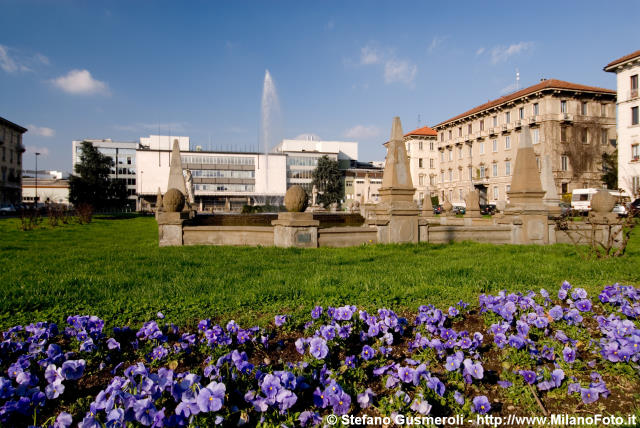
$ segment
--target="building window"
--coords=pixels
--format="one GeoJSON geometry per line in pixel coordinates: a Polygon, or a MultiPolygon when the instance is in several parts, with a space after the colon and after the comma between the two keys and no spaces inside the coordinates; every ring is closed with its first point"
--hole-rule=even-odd
{"type": "Polygon", "coordinates": [[[463,191],[460,187],[459,192],[459,200],[463,200],[463,191]]]}
{"type": "Polygon", "coordinates": [[[472,157],[472,147],[470,144],[468,147],[469,157],[472,157]]]}
{"type": "Polygon", "coordinates": [[[448,133],[448,138],[451,139],[452,139],[452,130],[449,130],[448,133]]]}
{"type": "Polygon", "coordinates": [[[473,169],[470,165],[468,168],[469,180],[473,180],[473,169]]]}
{"type": "Polygon", "coordinates": [[[584,144],[588,144],[588,130],[587,128],[583,128],[580,130],[581,134],[581,142],[584,144]]]}
{"type": "Polygon", "coordinates": [[[505,123],[510,123],[510,112],[506,112],[505,115],[505,123]]]}
{"type": "Polygon", "coordinates": [[[566,183],[562,183],[561,186],[561,191],[564,195],[565,194],[568,192],[568,184],[566,183]]]}
{"type": "Polygon", "coordinates": [[[637,97],[638,95],[638,74],[630,76],[630,86],[631,92],[630,96],[633,97],[637,97]]]}
{"type": "Polygon", "coordinates": [[[432,142],[430,142],[430,151],[433,151],[434,149],[434,143],[432,142]]]}
{"type": "Polygon", "coordinates": [[[633,176],[632,179],[632,194],[636,195],[640,193],[640,176],[633,176]]]}
{"type": "Polygon", "coordinates": [[[537,128],[535,129],[533,129],[532,136],[533,144],[538,144],[539,142],[539,129],[537,128]]]}
{"type": "Polygon", "coordinates": [[[510,185],[507,185],[506,187],[506,191],[507,193],[510,192],[510,185]]]}
{"type": "Polygon", "coordinates": [[[453,153],[452,155],[453,150],[451,149],[449,149],[448,152],[448,160],[451,161],[452,161],[453,157],[453,153]]]}
{"type": "Polygon", "coordinates": [[[567,101],[565,100],[561,100],[561,113],[567,113],[567,101]]]}
{"type": "Polygon", "coordinates": [[[435,185],[435,178],[432,174],[430,177],[430,185],[433,185],[431,186],[435,185]]]}
{"type": "Polygon", "coordinates": [[[422,151],[423,149],[423,143],[421,140],[419,143],[419,150],[422,151]]]}
{"type": "Polygon", "coordinates": [[[449,190],[449,201],[450,201],[452,200],[453,190],[449,190]]]}
{"type": "Polygon", "coordinates": [[[534,103],[533,106],[533,115],[535,116],[539,115],[539,105],[538,103],[534,103]]]}
{"type": "Polygon", "coordinates": [[[561,170],[564,171],[568,171],[568,158],[566,155],[562,155],[561,158],[561,170]]]}
{"type": "Polygon", "coordinates": [[[587,102],[582,102],[581,107],[581,115],[587,116],[587,102]]]}
{"type": "Polygon", "coordinates": [[[511,148],[510,137],[511,136],[506,136],[505,139],[505,149],[507,149],[507,150],[511,148]]]}
{"type": "Polygon", "coordinates": [[[567,128],[566,126],[562,126],[560,130],[560,141],[563,142],[567,142],[567,128]]]}
{"type": "Polygon", "coordinates": [[[459,133],[459,137],[462,137],[462,127],[459,127],[458,129],[459,133]]]}
{"type": "Polygon", "coordinates": [[[484,119],[480,120],[480,131],[483,131],[484,129],[484,119]]]}
{"type": "Polygon", "coordinates": [[[498,175],[498,168],[497,163],[493,163],[492,166],[492,175],[493,177],[497,177],[498,175]]]}
{"type": "Polygon", "coordinates": [[[462,159],[463,155],[463,148],[460,146],[458,149],[459,159],[462,159]]]}
{"type": "Polygon", "coordinates": [[[492,146],[493,150],[494,153],[498,151],[498,143],[496,139],[495,138],[492,142],[492,146]]]}
{"type": "Polygon", "coordinates": [[[441,174],[441,183],[444,183],[445,181],[445,175],[443,171],[441,174]]]}
{"type": "Polygon", "coordinates": [[[510,161],[506,161],[505,164],[505,175],[508,176],[512,173],[511,172],[510,161]]]}
{"type": "Polygon", "coordinates": [[[448,171],[448,178],[449,182],[452,182],[453,180],[453,172],[450,168],[448,171]]]}
{"type": "Polygon", "coordinates": [[[479,152],[480,154],[484,154],[484,142],[480,142],[479,145],[479,152]]]}
{"type": "Polygon", "coordinates": [[[441,133],[440,136],[440,141],[443,142],[444,140],[444,133],[441,133]]]}
{"type": "Polygon", "coordinates": [[[639,107],[637,106],[631,108],[631,125],[637,125],[639,122],[639,107]]]}
{"type": "Polygon", "coordinates": [[[640,160],[640,145],[638,144],[633,144],[631,147],[631,157],[633,161],[637,161],[640,160]]]}
{"type": "Polygon", "coordinates": [[[524,119],[524,107],[520,107],[519,110],[519,119],[524,119]]]}
{"type": "Polygon", "coordinates": [[[420,158],[418,160],[418,166],[419,168],[423,168],[423,160],[424,159],[420,158]]]}
{"type": "Polygon", "coordinates": [[[432,158],[429,159],[430,163],[430,168],[434,168],[434,159],[432,158]]]}
{"type": "Polygon", "coordinates": [[[468,127],[468,134],[471,134],[472,132],[472,124],[469,124],[468,127]]]}
{"type": "Polygon", "coordinates": [[[606,104],[602,103],[604,104],[601,104],[601,116],[606,116],[606,104]]]}
{"type": "Polygon", "coordinates": [[[483,166],[482,164],[480,167],[480,178],[485,178],[486,173],[485,168],[484,164],[483,166]]]}
{"type": "Polygon", "coordinates": [[[494,186],[493,189],[493,198],[494,200],[498,200],[499,196],[498,190],[498,186],[494,186]]]}
{"type": "Polygon", "coordinates": [[[493,127],[497,127],[498,123],[498,118],[496,114],[494,117],[493,115],[493,127]]]}
{"type": "Polygon", "coordinates": [[[536,156],[536,162],[538,171],[542,170],[541,169],[541,164],[540,157],[538,156],[536,156]]]}
{"type": "Polygon", "coordinates": [[[602,145],[606,145],[608,141],[608,133],[607,129],[602,129],[601,132],[601,143],[602,145]]]}
{"type": "Polygon", "coordinates": [[[424,185],[424,177],[425,176],[421,175],[419,177],[419,185],[422,186],[424,185]]]}

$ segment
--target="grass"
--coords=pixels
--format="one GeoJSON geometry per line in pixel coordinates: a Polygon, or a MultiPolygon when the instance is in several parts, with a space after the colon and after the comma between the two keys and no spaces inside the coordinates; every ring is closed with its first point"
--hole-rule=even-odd
{"type": "Polygon", "coordinates": [[[555,292],[564,279],[593,293],[610,283],[640,285],[640,234],[637,227],[625,257],[605,260],[587,260],[580,256],[581,249],[568,245],[538,246],[498,246],[468,242],[449,245],[381,245],[339,249],[323,248],[311,250],[237,247],[196,247],[158,248],[156,221],[148,216],[122,219],[97,218],[89,225],[70,224],[52,229],[44,224],[36,230],[22,232],[17,219],[0,219],[0,328],[42,320],[61,322],[70,314],[92,314],[104,318],[109,326],[124,325],[138,326],[161,310],[171,322],[187,327],[206,317],[224,321],[232,318],[251,325],[272,322],[274,314],[307,311],[315,305],[353,304],[370,309],[386,306],[400,312],[415,311],[419,305],[430,303],[445,308],[461,299],[474,303],[481,292],[538,290],[542,287],[555,292]]]}

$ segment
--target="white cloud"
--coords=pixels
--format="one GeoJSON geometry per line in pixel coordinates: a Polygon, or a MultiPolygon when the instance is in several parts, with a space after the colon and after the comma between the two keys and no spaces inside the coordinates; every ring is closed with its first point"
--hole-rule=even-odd
{"type": "Polygon", "coordinates": [[[66,92],[74,95],[109,94],[108,85],[104,82],[94,79],[88,70],[72,70],[66,75],[57,78],[51,81],[55,86],[66,92]]]}
{"type": "Polygon", "coordinates": [[[376,49],[369,46],[366,46],[361,49],[361,54],[360,63],[365,65],[376,64],[381,61],[381,56],[376,49]]]}
{"type": "Polygon", "coordinates": [[[384,74],[386,83],[390,83],[399,82],[407,84],[412,84],[417,72],[417,66],[406,60],[402,60],[390,59],[385,64],[385,70],[384,74]]]}
{"type": "Polygon", "coordinates": [[[38,53],[34,56],[34,59],[42,64],[47,65],[51,64],[50,63],[49,58],[42,54],[38,53]]]}
{"type": "Polygon", "coordinates": [[[447,36],[434,36],[428,48],[428,52],[431,53],[440,45],[447,39],[447,36]]]}
{"type": "Polygon", "coordinates": [[[32,154],[39,153],[40,155],[45,157],[49,155],[49,149],[46,147],[41,147],[31,146],[27,145],[25,148],[27,153],[32,154]]]}
{"type": "Polygon", "coordinates": [[[484,47],[480,47],[476,52],[476,56],[479,56],[483,54],[485,50],[485,48],[484,47]]]}
{"type": "Polygon", "coordinates": [[[51,128],[45,127],[39,127],[35,125],[31,124],[26,126],[27,127],[29,134],[37,136],[46,137],[51,137],[55,136],[55,130],[51,128]]]}
{"type": "Polygon", "coordinates": [[[503,46],[497,46],[492,48],[490,53],[491,57],[491,62],[494,64],[508,60],[512,56],[527,51],[533,47],[533,42],[521,42],[516,44],[512,44],[507,47],[503,46]]]}
{"type": "Polygon", "coordinates": [[[361,140],[368,139],[376,137],[380,135],[380,130],[376,126],[372,125],[357,125],[349,129],[344,132],[344,137],[355,140],[361,140]]]}
{"type": "Polygon", "coordinates": [[[9,56],[8,48],[6,46],[0,45],[0,66],[5,72],[12,73],[18,71],[18,66],[14,60],[9,56]]]}

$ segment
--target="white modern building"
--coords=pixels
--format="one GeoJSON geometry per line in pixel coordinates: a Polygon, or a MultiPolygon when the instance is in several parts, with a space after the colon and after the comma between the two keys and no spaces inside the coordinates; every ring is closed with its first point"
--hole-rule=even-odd
{"type": "Polygon", "coordinates": [[[141,138],[141,144],[136,154],[137,167],[136,171],[137,193],[140,199],[138,209],[149,209],[154,207],[158,191],[164,194],[167,190],[171,156],[171,148],[174,140],[178,142],[180,148],[183,168],[191,173],[193,183],[195,204],[201,211],[222,211],[228,203],[232,210],[239,210],[243,205],[262,204],[266,201],[273,203],[281,203],[286,191],[286,154],[273,154],[238,152],[208,152],[190,148],[189,137],[172,137],[152,135],[148,138],[141,138]]]}
{"type": "Polygon", "coordinates": [[[604,71],[617,73],[617,127],[618,149],[618,186],[634,197],[638,197],[640,193],[640,119],[639,115],[640,105],[639,86],[640,64],[640,50],[613,61],[604,67],[604,71]]]}
{"type": "Polygon", "coordinates": [[[127,192],[131,208],[135,208],[137,200],[136,189],[136,151],[139,145],[137,141],[127,142],[114,141],[110,139],[85,139],[72,141],[72,164],[75,172],[75,165],[80,162],[82,143],[89,142],[103,154],[110,157],[114,161],[114,165],[111,170],[110,179],[121,179],[126,181],[127,192]]]}
{"type": "Polygon", "coordinates": [[[286,184],[287,188],[297,184],[301,186],[310,193],[312,189],[312,172],[317,166],[318,160],[325,155],[331,159],[338,161],[341,170],[345,170],[354,165],[358,158],[358,142],[331,141],[324,141],[313,135],[304,135],[294,139],[285,139],[273,149],[275,154],[287,155],[286,174],[286,184]]]}

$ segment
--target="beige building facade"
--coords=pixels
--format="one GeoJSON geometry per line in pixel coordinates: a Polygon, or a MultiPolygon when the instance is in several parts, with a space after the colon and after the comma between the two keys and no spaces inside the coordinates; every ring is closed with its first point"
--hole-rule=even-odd
{"type": "Polygon", "coordinates": [[[480,194],[480,203],[494,203],[501,209],[507,204],[521,129],[525,125],[529,127],[539,169],[548,154],[558,194],[566,194],[577,188],[602,187],[602,153],[612,153],[615,149],[616,133],[615,129],[616,91],[550,79],[487,103],[440,123],[432,128],[437,132],[437,162],[435,183],[440,201],[446,198],[453,204],[463,204],[464,197],[469,190],[477,189],[480,194]]]}
{"type": "Polygon", "coordinates": [[[634,197],[640,197],[640,98],[639,87],[640,65],[640,50],[616,60],[605,66],[604,71],[613,72],[617,74],[617,107],[618,115],[617,124],[618,146],[618,186],[634,197]]]}
{"type": "Polygon", "coordinates": [[[0,205],[9,204],[15,204],[21,201],[21,186],[22,179],[21,172],[23,168],[22,161],[22,155],[25,149],[22,143],[22,135],[28,130],[20,126],[1,117],[0,118],[0,205]]]}
{"type": "Polygon", "coordinates": [[[410,167],[412,182],[416,190],[413,198],[420,203],[426,197],[436,196],[438,192],[437,182],[439,161],[438,160],[439,152],[436,138],[438,133],[430,127],[426,126],[412,131],[404,135],[404,140],[410,167]]]}

